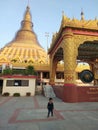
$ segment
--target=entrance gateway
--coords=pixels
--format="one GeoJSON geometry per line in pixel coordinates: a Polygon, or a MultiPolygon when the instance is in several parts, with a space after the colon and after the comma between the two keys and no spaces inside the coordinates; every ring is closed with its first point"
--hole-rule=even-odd
{"type": "Polygon", "coordinates": [[[68,18],[64,15],[63,15],[59,32],[54,35],[53,36],[52,43],[50,47],[48,52],[50,56],[50,84],[53,86],[54,90],[58,97],[59,97],[65,102],[82,102],[89,101],[91,102],[98,101],[98,21],[97,19],[93,20],[86,20],[85,21],[83,12],[81,12],[81,20],[78,20],[74,18],[72,19],[68,18]],[[90,68],[90,70],[94,76],[94,81],[93,86],[78,86],[76,82],[77,76],[78,78],[76,71],[77,61],[85,62],[89,64],[90,68]],[[57,65],[59,61],[63,61],[64,63],[64,84],[62,87],[58,86],[60,87],[55,86],[55,77],[57,66],[57,65]]]}

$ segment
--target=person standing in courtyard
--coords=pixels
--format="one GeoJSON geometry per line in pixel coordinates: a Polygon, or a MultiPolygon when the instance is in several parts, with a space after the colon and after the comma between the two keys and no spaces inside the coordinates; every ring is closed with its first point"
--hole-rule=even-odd
{"type": "Polygon", "coordinates": [[[49,98],[49,101],[47,105],[48,113],[47,117],[49,117],[50,115],[51,112],[51,117],[52,115],[53,117],[53,112],[54,106],[53,99],[51,98],[49,98]]]}

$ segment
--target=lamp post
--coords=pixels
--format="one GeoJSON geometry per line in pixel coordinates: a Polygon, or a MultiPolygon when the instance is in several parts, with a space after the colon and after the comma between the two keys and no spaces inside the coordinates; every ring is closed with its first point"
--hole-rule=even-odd
{"type": "Polygon", "coordinates": [[[49,33],[47,32],[45,32],[45,36],[47,39],[47,53],[48,51],[48,43],[49,33]]]}
{"type": "Polygon", "coordinates": [[[45,36],[47,39],[47,59],[46,60],[48,64],[48,43],[49,33],[47,32],[45,32],[45,36]]]}

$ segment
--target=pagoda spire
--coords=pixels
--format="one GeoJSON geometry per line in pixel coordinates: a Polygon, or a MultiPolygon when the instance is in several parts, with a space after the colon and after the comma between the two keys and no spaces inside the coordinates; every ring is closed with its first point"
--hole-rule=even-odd
{"type": "Polygon", "coordinates": [[[24,18],[22,22],[21,21],[22,30],[27,30],[32,31],[32,29],[33,25],[31,16],[30,12],[30,8],[31,7],[27,6],[24,16],[24,18]]]}
{"type": "Polygon", "coordinates": [[[25,41],[30,40],[28,41],[32,40],[30,41],[36,41],[34,42],[38,44],[36,34],[34,32],[32,27],[33,27],[32,19],[29,6],[27,6],[26,9],[26,11],[25,11],[23,19],[21,23],[21,27],[19,31],[17,32],[14,40],[17,41],[25,41]]]}

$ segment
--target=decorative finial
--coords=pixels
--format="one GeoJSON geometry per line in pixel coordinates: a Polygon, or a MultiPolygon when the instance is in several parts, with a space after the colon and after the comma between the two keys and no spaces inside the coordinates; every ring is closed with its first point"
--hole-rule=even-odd
{"type": "Polygon", "coordinates": [[[72,20],[75,20],[74,16],[72,20]]]}
{"type": "Polygon", "coordinates": [[[49,47],[48,49],[48,44],[49,32],[45,32],[45,35],[47,39],[47,53],[48,51],[49,47]]]}
{"type": "Polygon", "coordinates": [[[82,8],[81,11],[81,20],[84,20],[84,13],[82,8]]]}
{"type": "Polygon", "coordinates": [[[62,16],[64,16],[64,11],[62,11],[62,16]]]}
{"type": "Polygon", "coordinates": [[[27,8],[29,11],[30,7],[30,0],[28,0],[27,8]]]}
{"type": "Polygon", "coordinates": [[[95,20],[97,20],[97,17],[95,17],[95,20]]]}
{"type": "Polygon", "coordinates": [[[21,21],[22,29],[27,30],[33,31],[32,30],[33,25],[32,21],[32,17],[30,13],[30,9],[28,5],[26,8],[26,10],[24,14],[24,18],[22,22],[21,21]]]}
{"type": "Polygon", "coordinates": [[[30,9],[29,5],[28,7],[27,5],[27,11],[31,10],[30,9]]]}

